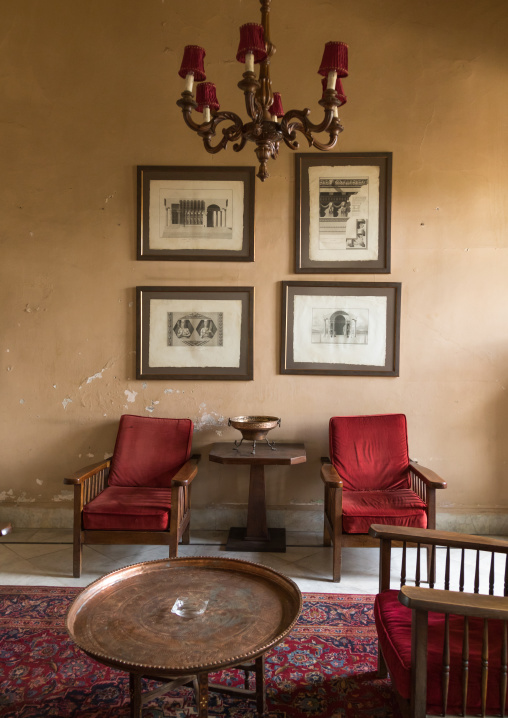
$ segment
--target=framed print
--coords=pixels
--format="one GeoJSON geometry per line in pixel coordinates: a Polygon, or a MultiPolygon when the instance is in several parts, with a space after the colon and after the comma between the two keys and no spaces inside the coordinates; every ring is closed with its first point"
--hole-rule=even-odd
{"type": "Polygon", "coordinates": [[[213,167],[137,166],[138,239],[137,258],[141,260],[218,261],[254,261],[254,215],[255,171],[253,167],[213,167]]]}
{"type": "Polygon", "coordinates": [[[399,376],[399,340],[401,289],[401,283],[307,282],[283,282],[281,368],[282,374],[360,375],[365,376],[399,376]]]}
{"type": "Polygon", "coordinates": [[[296,273],[390,273],[391,178],[392,174],[392,154],[387,152],[373,153],[342,153],[328,154],[325,158],[311,154],[296,154],[296,195],[295,200],[296,222],[296,273]]]}
{"type": "Polygon", "coordinates": [[[137,357],[136,374],[138,379],[193,379],[251,380],[253,376],[253,313],[254,291],[252,287],[146,287],[137,287],[137,357]]]}

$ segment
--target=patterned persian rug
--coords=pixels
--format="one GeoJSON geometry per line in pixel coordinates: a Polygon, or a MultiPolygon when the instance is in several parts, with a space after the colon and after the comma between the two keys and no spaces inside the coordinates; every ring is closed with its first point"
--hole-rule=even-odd
{"type": "MultiPolygon", "coordinates": [[[[372,596],[324,594],[304,594],[304,608],[298,623],[287,640],[268,652],[266,658],[267,699],[270,718],[400,718],[389,680],[378,680],[375,673],[377,648],[372,596]]],[[[65,611],[80,590],[73,588],[0,586],[0,717],[5,718],[129,718],[128,675],[95,662],[72,643],[65,630],[65,611]]],[[[196,715],[193,691],[189,688],[181,688],[146,704],[142,718],[185,718],[196,715]]],[[[210,693],[209,714],[218,718],[256,718],[256,704],[245,699],[210,693]]],[[[229,669],[213,675],[212,680],[230,685],[243,685],[243,673],[229,669]]]]}

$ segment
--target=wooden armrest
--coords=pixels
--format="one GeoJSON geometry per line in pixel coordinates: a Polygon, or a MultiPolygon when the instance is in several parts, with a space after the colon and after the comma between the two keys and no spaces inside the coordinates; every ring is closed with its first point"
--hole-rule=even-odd
{"type": "Polygon", "coordinates": [[[323,463],[321,470],[321,477],[325,484],[330,487],[337,488],[343,488],[343,481],[334,467],[331,463],[323,463]]]}
{"type": "Polygon", "coordinates": [[[447,482],[443,480],[440,476],[430,469],[416,463],[412,460],[410,460],[409,464],[411,472],[415,474],[429,487],[437,489],[443,489],[447,487],[447,482]]]}
{"type": "Polygon", "coordinates": [[[111,459],[107,459],[87,466],[75,473],[69,476],[64,478],[64,484],[72,484],[76,485],[81,483],[95,474],[105,469],[110,467],[111,459]]]}
{"type": "Polygon", "coordinates": [[[468,616],[474,616],[492,619],[508,620],[508,597],[443,590],[409,586],[403,586],[399,593],[398,599],[404,606],[413,609],[468,616]]]}
{"type": "Polygon", "coordinates": [[[372,537],[381,539],[441,546],[449,546],[453,548],[460,548],[478,550],[494,550],[501,553],[508,553],[508,541],[505,540],[459,533],[426,529],[374,524],[370,526],[369,533],[372,537]]]}
{"type": "Polygon", "coordinates": [[[201,458],[201,454],[195,454],[184,464],[172,479],[171,484],[177,486],[189,486],[197,473],[197,465],[201,458]]]}

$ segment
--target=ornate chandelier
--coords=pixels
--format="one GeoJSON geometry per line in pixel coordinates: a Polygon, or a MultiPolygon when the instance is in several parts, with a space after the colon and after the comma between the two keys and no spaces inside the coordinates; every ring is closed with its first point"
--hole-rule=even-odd
{"type": "Polygon", "coordinates": [[[341,42],[327,42],[318,73],[323,76],[322,82],[323,90],[319,103],[324,109],[324,119],[317,125],[309,120],[310,109],[283,111],[280,93],[272,91],[272,83],[270,77],[270,64],[275,48],[270,39],[269,18],[271,0],[260,0],[262,24],[249,23],[240,27],[240,40],[236,59],[245,64],[245,71],[238,87],[244,92],[246,108],[250,121],[244,123],[238,115],[229,111],[219,111],[215,85],[205,81],[204,60],[205,50],[197,46],[186,46],[179,74],[185,81],[185,88],[176,104],[181,108],[186,125],[200,136],[207,152],[214,154],[226,148],[229,142],[235,142],[233,149],[239,153],[249,141],[256,143],[255,152],[259,162],[258,176],[263,182],[268,176],[267,161],[277,157],[281,140],[292,150],[298,149],[297,132],[302,133],[311,147],[327,152],[335,146],[338,135],[343,129],[338,116],[338,108],[346,102],[341,78],[348,76],[348,45],[341,42]],[[211,143],[220,123],[229,123],[222,130],[222,138],[215,144],[211,143]],[[314,139],[314,134],[328,133],[330,139],[324,143],[314,139]],[[191,118],[194,109],[203,114],[203,122],[197,123],[191,118]],[[254,71],[255,63],[259,65],[259,78],[254,71]],[[192,93],[196,81],[196,98],[192,93]]]}

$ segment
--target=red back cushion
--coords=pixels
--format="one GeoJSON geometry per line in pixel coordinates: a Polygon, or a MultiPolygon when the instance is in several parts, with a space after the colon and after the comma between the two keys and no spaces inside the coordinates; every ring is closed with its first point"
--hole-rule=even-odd
{"type": "Polygon", "coordinates": [[[410,487],[408,466],[409,462],[407,439],[407,426],[405,416],[401,414],[342,417],[331,417],[329,426],[330,460],[343,480],[345,490],[394,490],[410,487]]]}
{"type": "Polygon", "coordinates": [[[169,487],[172,478],[190,456],[193,428],[193,422],[188,419],[181,419],[142,417],[130,415],[122,415],[120,421],[109,478],[109,485],[122,486],[169,487]]]}

